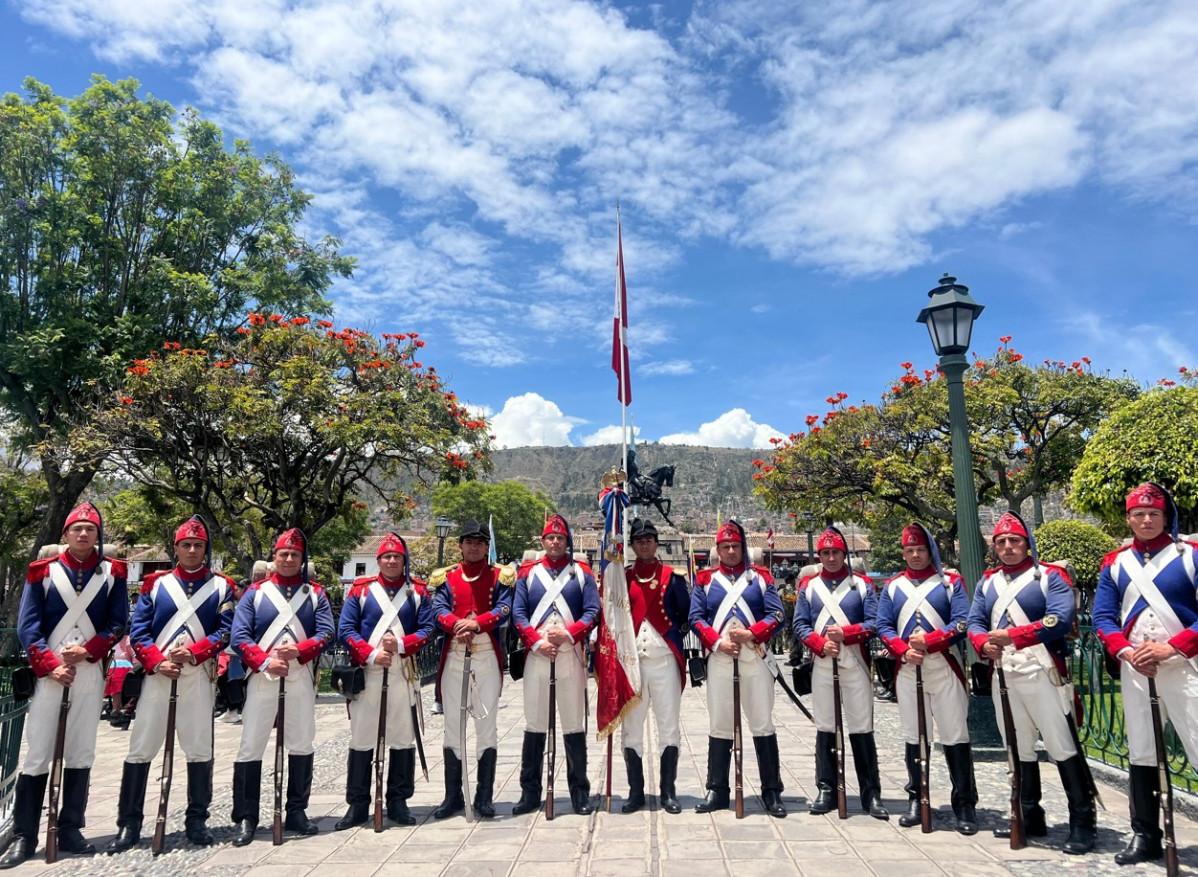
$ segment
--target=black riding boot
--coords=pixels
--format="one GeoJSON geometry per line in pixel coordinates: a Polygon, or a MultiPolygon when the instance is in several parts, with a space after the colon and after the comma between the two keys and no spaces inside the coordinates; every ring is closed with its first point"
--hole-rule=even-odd
{"type": "Polygon", "coordinates": [[[957,832],[967,836],[976,834],[978,829],[975,809],[977,800],[977,795],[971,748],[971,743],[961,743],[944,747],[945,757],[950,774],[951,784],[951,802],[956,821],[957,832]]]}
{"type": "Polygon", "coordinates": [[[85,812],[88,800],[90,768],[63,769],[63,792],[58,824],[58,846],[60,850],[79,855],[90,855],[95,853],[95,847],[84,838],[80,829],[85,826],[85,812]]]}
{"type": "Polygon", "coordinates": [[[1129,769],[1129,804],[1131,824],[1133,834],[1126,848],[1113,857],[1119,866],[1160,859],[1163,855],[1162,842],[1163,832],[1160,826],[1159,775],[1156,767],[1132,764],[1129,769]]]}
{"type": "Polygon", "coordinates": [[[1096,809],[1094,799],[1091,793],[1086,766],[1080,753],[1070,758],[1058,763],[1058,769],[1068,802],[1070,833],[1061,850],[1067,854],[1080,855],[1092,850],[1096,840],[1096,809]]]}
{"type": "Polygon", "coordinates": [[[882,803],[880,795],[880,779],[875,738],[872,732],[849,735],[859,787],[862,806],[870,815],[877,819],[888,820],[890,816],[882,803]]]}
{"type": "Polygon", "coordinates": [[[627,801],[621,808],[621,813],[633,813],[645,806],[643,761],[633,748],[624,748],[624,754],[630,789],[627,801]]]}
{"type": "Polygon", "coordinates": [[[708,737],[708,773],[706,785],[707,793],[704,800],[695,807],[695,812],[704,813],[727,809],[729,805],[730,792],[728,776],[732,758],[733,741],[729,739],[708,737]]]}
{"type": "Polygon", "coordinates": [[[906,743],[905,748],[905,759],[908,775],[908,781],[904,789],[908,795],[908,807],[906,812],[897,821],[901,827],[911,827],[921,823],[921,814],[920,791],[922,782],[919,744],[906,743]]]}
{"type": "Polygon", "coordinates": [[[836,733],[817,731],[815,752],[817,796],[809,805],[809,813],[816,815],[826,814],[837,807],[835,787],[837,780],[836,741],[836,733]]]}
{"type": "Polygon", "coordinates": [[[0,869],[9,869],[21,864],[34,854],[38,841],[38,831],[42,806],[49,775],[43,774],[34,776],[21,773],[17,776],[13,815],[13,836],[12,841],[4,855],[0,860],[0,869]]]}
{"type": "Polygon", "coordinates": [[[493,803],[493,792],[497,759],[497,749],[489,748],[484,750],[477,762],[477,785],[474,798],[473,807],[480,818],[489,819],[495,817],[495,809],[493,803]]]}
{"type": "Polygon", "coordinates": [[[348,808],[344,816],[334,826],[335,831],[346,830],[366,823],[370,819],[371,783],[371,771],[373,763],[373,752],[369,750],[358,750],[350,749],[348,753],[346,797],[348,808]]]}
{"type": "Polygon", "coordinates": [[[444,767],[445,795],[442,803],[433,811],[434,818],[439,820],[447,818],[458,812],[463,811],[465,807],[462,780],[463,763],[452,750],[446,747],[443,751],[444,767]]]}
{"type": "Polygon", "coordinates": [[[594,811],[590,803],[590,785],[587,772],[586,736],[584,732],[563,735],[567,767],[567,779],[572,806],[575,813],[581,815],[589,815],[594,811]]]}
{"type": "Polygon", "coordinates": [[[512,810],[512,815],[520,815],[538,810],[542,802],[542,768],[547,734],[543,733],[525,731],[523,739],[521,767],[520,774],[521,797],[512,810]]]}
{"type": "Polygon", "coordinates": [[[403,749],[390,749],[390,760],[386,793],[386,810],[389,819],[399,825],[415,825],[416,819],[411,814],[406,802],[413,796],[415,787],[415,768],[416,752],[413,747],[403,749]]]}
{"type": "MultiPolygon", "coordinates": [[[[1043,837],[1047,835],[1045,812],[1040,805],[1042,794],[1039,761],[1027,762],[1020,761],[1019,765],[1021,780],[1021,808],[1023,816],[1025,834],[1029,837],[1043,837]]],[[[994,837],[1009,838],[1010,834],[1009,824],[1005,824],[994,830],[994,837]]]]}
{"type": "Polygon", "coordinates": [[[185,813],[185,834],[190,842],[199,846],[212,846],[216,841],[207,826],[213,790],[213,760],[203,762],[187,762],[188,785],[187,794],[188,803],[185,813]]]}
{"type": "Polygon", "coordinates": [[[300,755],[288,754],[287,778],[285,829],[303,835],[316,835],[319,830],[318,826],[307,818],[306,811],[310,797],[314,768],[314,754],[300,755]]]}
{"type": "Polygon", "coordinates": [[[681,812],[681,806],[676,797],[676,780],[679,755],[679,746],[668,746],[662,752],[660,762],[660,793],[659,802],[663,810],[671,814],[677,814],[681,812]]]}
{"type": "Polygon", "coordinates": [[[118,800],[118,835],[107,846],[105,850],[106,854],[116,854],[134,847],[140,840],[140,834],[144,819],[144,801],[151,764],[125,762],[123,766],[122,778],[118,800]]]}
{"type": "Polygon", "coordinates": [[[769,814],[777,818],[784,818],[787,814],[782,798],[783,784],[780,771],[780,756],[776,734],[753,738],[757,756],[761,786],[761,795],[764,807],[769,814]]]}
{"type": "Polygon", "coordinates": [[[262,761],[234,762],[232,787],[233,799],[231,818],[238,832],[233,841],[234,846],[244,846],[250,843],[253,839],[259,823],[262,761]]]}

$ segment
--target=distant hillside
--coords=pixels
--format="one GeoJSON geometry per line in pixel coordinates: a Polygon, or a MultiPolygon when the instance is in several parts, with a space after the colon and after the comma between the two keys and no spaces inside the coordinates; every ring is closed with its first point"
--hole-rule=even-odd
{"type": "MultiPolygon", "coordinates": [[[[698,531],[713,528],[717,505],[725,519],[732,514],[753,527],[766,515],[764,507],[753,495],[752,461],[769,452],[750,449],[711,448],[648,443],[637,445],[637,463],[643,475],[658,466],[671,464],[676,467],[674,486],[663,493],[672,500],[671,518],[681,529],[698,531]]],[[[617,444],[589,447],[530,447],[493,451],[494,472],[491,481],[516,480],[544,492],[570,517],[598,517],[597,497],[602,475],[621,462],[621,449],[617,444]]]]}

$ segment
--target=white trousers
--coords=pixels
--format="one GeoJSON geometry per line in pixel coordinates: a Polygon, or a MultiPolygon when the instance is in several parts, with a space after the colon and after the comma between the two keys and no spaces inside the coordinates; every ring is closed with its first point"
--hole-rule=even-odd
{"type": "Polygon", "coordinates": [[[644,758],[644,734],[649,712],[651,706],[657,728],[658,743],[662,751],[669,746],[680,747],[681,733],[679,716],[682,690],[677,662],[672,654],[660,654],[653,657],[640,656],[641,700],[625,717],[621,725],[621,748],[635,750],[639,757],[644,758]]]}
{"type": "MultiPolygon", "coordinates": [[[[847,734],[869,733],[873,731],[873,686],[870,674],[864,664],[857,646],[843,648],[838,667],[841,691],[843,731],[847,734]]],[[[833,734],[836,730],[832,658],[816,656],[814,660],[812,679],[812,694],[813,712],[817,730],[833,734]]]]}
{"type": "MultiPolygon", "coordinates": [[[[1192,764],[1197,763],[1198,747],[1198,674],[1188,662],[1179,657],[1159,664],[1156,685],[1159,698],[1162,723],[1171,722],[1192,764]]],[[[1147,678],[1138,673],[1126,662],[1121,662],[1122,694],[1130,762],[1140,766],[1156,766],[1156,751],[1147,678]]]]}
{"type": "MultiPolygon", "coordinates": [[[[405,677],[403,662],[396,662],[388,671],[387,711],[385,736],[387,747],[393,749],[413,749],[415,745],[415,735],[411,708],[415,702],[413,687],[405,677]]],[[[364,668],[365,684],[363,691],[349,705],[351,728],[350,749],[374,752],[378,739],[378,726],[382,692],[383,668],[371,665],[364,668]]]]}
{"type": "MultiPolygon", "coordinates": [[[[739,658],[740,702],[742,713],[742,732],[746,725],[752,737],[773,735],[775,731],[772,719],[772,711],[774,700],[774,679],[761,658],[751,649],[742,647],[739,658]]],[[[716,650],[708,657],[707,700],[710,727],[709,737],[734,740],[733,686],[733,658],[716,650]]]]}
{"type": "MultiPolygon", "coordinates": [[[[523,684],[526,731],[545,734],[548,730],[550,665],[556,663],[555,694],[561,735],[585,731],[587,674],[582,662],[581,645],[560,648],[555,662],[543,657],[538,649],[527,656],[523,684]]],[[[443,687],[443,705],[447,693],[443,687]]]]}
{"type": "MultiPolygon", "coordinates": [[[[99,718],[103,699],[104,679],[100,664],[85,661],[75,665],[76,675],[70,690],[70,707],[67,717],[64,745],[63,766],[67,769],[89,768],[93,765],[99,718]]],[[[22,773],[35,776],[49,773],[52,764],[62,697],[63,686],[47,677],[37,679],[34,695],[30,699],[26,720],[27,751],[22,773]]]]}
{"type": "MultiPolygon", "coordinates": [[[[1021,761],[1029,762],[1037,760],[1035,745],[1038,731],[1048,753],[1054,763],[1066,760],[1077,753],[1068,725],[1061,696],[1046,672],[1040,670],[1029,675],[1009,672],[1005,673],[1017,741],[1017,750],[1021,761]]],[[[996,672],[992,681],[992,694],[998,726],[1006,746],[1006,735],[998,677],[996,672]]]]}
{"type": "MultiPolygon", "coordinates": [[[[929,734],[933,722],[942,744],[948,746],[969,742],[967,719],[968,709],[968,692],[945,656],[939,653],[926,654],[923,666],[923,679],[925,711],[929,722],[929,734]]],[[[896,682],[896,695],[902,724],[908,744],[918,744],[918,702],[916,686],[916,668],[909,664],[900,664],[896,682]]]]}
{"type": "MultiPolygon", "coordinates": [[[[247,684],[246,701],[242,711],[243,725],[241,744],[236,758],[237,762],[261,761],[272,734],[277,712],[279,687],[278,680],[261,673],[253,673],[247,684]]],[[[292,660],[286,680],[285,697],[284,746],[291,755],[308,755],[314,752],[316,695],[312,669],[292,660]]]]}
{"type": "MultiPolygon", "coordinates": [[[[472,716],[476,738],[475,749],[477,754],[498,746],[497,718],[502,679],[489,637],[483,635],[475,638],[475,650],[471,655],[470,671],[472,678],[467,706],[472,716]]],[[[464,645],[455,642],[446,660],[441,678],[442,703],[445,717],[444,725],[443,748],[452,749],[460,761],[465,759],[461,737],[461,722],[460,717],[464,660],[464,645]]],[[[559,664],[559,673],[566,659],[562,658],[559,664]]]]}
{"type": "MultiPolygon", "coordinates": [[[[206,762],[213,759],[213,732],[212,725],[216,683],[209,676],[209,664],[185,667],[178,680],[175,729],[178,740],[188,762],[206,762]]],[[[144,763],[152,761],[164,746],[170,699],[171,680],[160,674],[147,674],[137,703],[135,720],[132,727],[129,753],[126,760],[132,763],[144,763]]]]}

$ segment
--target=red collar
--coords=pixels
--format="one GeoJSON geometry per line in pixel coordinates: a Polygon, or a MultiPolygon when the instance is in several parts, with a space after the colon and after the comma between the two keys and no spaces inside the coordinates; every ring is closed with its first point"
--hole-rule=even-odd
{"type": "Polygon", "coordinates": [[[926,580],[937,573],[934,565],[930,565],[922,570],[917,571],[911,570],[909,566],[904,573],[905,577],[914,582],[921,582],[926,580]]]}
{"type": "Polygon", "coordinates": [[[475,577],[479,575],[489,567],[489,562],[484,560],[474,563],[467,563],[463,561],[460,565],[462,572],[466,575],[475,577]]]}
{"type": "Polygon", "coordinates": [[[206,565],[194,571],[189,572],[184,570],[180,565],[176,564],[174,571],[175,576],[182,581],[197,582],[207,580],[210,574],[206,565]]]}
{"type": "Polygon", "coordinates": [[[379,573],[378,580],[383,587],[389,589],[398,589],[404,586],[407,582],[403,579],[391,580],[379,573]]]}
{"type": "Polygon", "coordinates": [[[819,575],[826,580],[837,583],[848,577],[849,571],[847,566],[843,567],[838,573],[832,573],[821,565],[819,575]]]}
{"type": "Polygon", "coordinates": [[[732,568],[727,567],[723,563],[719,563],[719,568],[725,575],[735,579],[737,577],[745,571],[746,567],[744,563],[732,568]]]}
{"type": "Polygon", "coordinates": [[[275,584],[285,587],[290,587],[297,586],[303,583],[302,574],[298,574],[294,576],[285,576],[275,573],[273,577],[275,584]]]}
{"type": "Polygon", "coordinates": [[[1034,559],[1029,555],[1025,560],[1013,566],[1002,565],[1002,570],[1010,576],[1018,575],[1031,568],[1035,563],[1034,559]]]}
{"type": "Polygon", "coordinates": [[[73,570],[86,570],[93,569],[99,562],[99,555],[94,549],[92,553],[85,561],[80,561],[68,550],[64,550],[60,555],[60,559],[64,565],[73,570]]]}
{"type": "Polygon", "coordinates": [[[646,578],[650,576],[656,576],[661,567],[660,561],[656,559],[648,563],[644,563],[638,559],[634,562],[633,569],[633,574],[641,578],[646,578]]]}
{"type": "Polygon", "coordinates": [[[1133,539],[1133,547],[1138,551],[1142,553],[1156,552],[1165,547],[1173,541],[1171,535],[1164,533],[1145,543],[1137,538],[1133,539]]]}
{"type": "Polygon", "coordinates": [[[547,556],[541,559],[542,564],[548,569],[555,572],[559,572],[565,568],[570,562],[569,555],[563,555],[559,560],[552,560],[547,556]]]}

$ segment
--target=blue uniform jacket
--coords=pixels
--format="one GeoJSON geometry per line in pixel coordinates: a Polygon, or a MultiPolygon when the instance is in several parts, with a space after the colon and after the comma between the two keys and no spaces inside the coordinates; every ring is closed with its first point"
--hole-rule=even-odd
{"type": "MultiPolygon", "coordinates": [[[[575,562],[576,573],[572,575],[563,589],[562,594],[575,620],[566,627],[572,641],[576,643],[583,641],[597,622],[601,608],[599,593],[592,572],[586,564],[575,562]]],[[[536,627],[544,618],[531,618],[545,593],[545,588],[533,574],[535,567],[544,565],[541,561],[523,565],[520,569],[516,583],[512,613],[517,628],[527,649],[531,651],[542,638],[536,627]]],[[[546,567],[546,572],[550,579],[556,579],[557,573],[546,567]]]]}
{"type": "MultiPolygon", "coordinates": [[[[769,642],[783,622],[784,615],[782,602],[772,578],[766,569],[753,566],[753,580],[744,590],[742,596],[754,618],[748,618],[738,605],[733,607],[727,618],[737,617],[751,631],[759,645],[769,642]]],[[[697,634],[706,650],[713,650],[721,635],[713,626],[726,593],[724,585],[714,577],[716,568],[706,568],[698,572],[690,600],[689,620],[692,630],[697,634]]],[[[740,572],[722,570],[733,583],[739,578],[740,572]]]]}
{"type": "MultiPolygon", "coordinates": [[[[918,611],[912,615],[903,631],[897,631],[896,625],[907,599],[897,588],[892,589],[891,585],[900,575],[887,582],[878,598],[875,626],[878,634],[891,652],[899,658],[909,649],[907,641],[917,631],[923,631],[928,653],[946,651],[965,637],[966,620],[969,612],[969,599],[962,579],[956,574],[949,573],[943,576],[948,586],[937,587],[928,597],[924,605],[931,606],[945,623],[944,628],[932,629],[926,617],[918,611]]],[[[922,580],[915,579],[913,575],[904,574],[919,586],[930,576],[925,575],[922,580]]],[[[928,573],[934,574],[936,570],[932,569],[928,573]]]]}
{"type": "MultiPolygon", "coordinates": [[[[849,625],[843,628],[844,645],[857,645],[865,642],[874,635],[877,606],[877,598],[872,581],[867,576],[855,575],[856,579],[864,583],[864,588],[856,584],[842,600],[840,604],[849,625]]],[[[810,582],[820,575],[803,578],[799,583],[795,611],[792,625],[795,636],[812,650],[814,654],[822,656],[826,640],[823,630],[815,631],[814,626],[824,607],[823,601],[811,591],[810,582]]],[[[829,590],[834,592],[848,572],[846,567],[845,572],[835,579],[825,578],[825,583],[829,590]]]]}
{"type": "MultiPolygon", "coordinates": [[[[217,581],[215,590],[189,619],[192,628],[201,627],[205,635],[189,646],[196,665],[216,655],[228,645],[235,608],[234,583],[228,578],[205,567],[191,574],[186,573],[177,566],[169,574],[174,575],[187,598],[191,598],[213,576],[217,581]]],[[[139,660],[148,672],[152,673],[165,657],[156,644],[164,629],[174,619],[179,608],[161,583],[167,573],[153,573],[145,579],[133,614],[130,631],[130,640],[139,660]]],[[[169,635],[174,636],[178,631],[169,631],[169,635]]]]}
{"type": "MultiPolygon", "coordinates": [[[[288,603],[303,586],[301,576],[283,577],[275,573],[267,580],[252,584],[238,604],[234,617],[231,633],[231,643],[247,665],[256,672],[261,672],[270,659],[269,649],[275,644],[265,642],[266,650],[257,643],[267,632],[278,613],[272,601],[264,596],[261,589],[267,583],[276,583],[288,603]]],[[[332,643],[334,636],[334,623],[330,604],[322,586],[312,581],[308,586],[313,596],[304,601],[297,612],[297,617],[308,635],[307,639],[296,644],[300,652],[299,663],[306,663],[315,658],[332,643]]]]}
{"type": "MultiPolygon", "coordinates": [[[[368,641],[383,613],[383,609],[369,588],[376,580],[380,582],[389,600],[393,600],[403,586],[403,582],[389,583],[379,575],[356,579],[346,599],[339,619],[338,640],[348,648],[355,664],[366,665],[375,650],[368,641]]],[[[422,581],[413,580],[410,593],[400,606],[397,619],[405,633],[399,643],[399,655],[414,656],[431,636],[435,624],[431,597],[422,581]]]]}
{"type": "MultiPolygon", "coordinates": [[[[1047,587],[1042,586],[1038,578],[1034,578],[1022,588],[1016,598],[1031,623],[1024,625],[1013,625],[1006,612],[1000,620],[998,627],[1009,631],[1015,648],[1021,649],[1043,643],[1063,671],[1067,652],[1066,636],[1071,629],[1075,615],[1074,594],[1064,569],[1046,564],[1039,564],[1047,587]]],[[[992,611],[1000,588],[1006,588],[1003,579],[1004,566],[986,571],[976,589],[968,620],[968,635],[979,653],[988,641],[992,611]]],[[[1030,561],[1005,572],[1012,578],[1021,575],[1031,565],[1030,561]]]]}
{"type": "Polygon", "coordinates": [[[1126,560],[1135,557],[1146,565],[1163,551],[1171,552],[1174,556],[1162,565],[1154,577],[1155,584],[1186,628],[1170,639],[1169,643],[1189,659],[1198,654],[1198,600],[1193,571],[1198,563],[1198,548],[1187,542],[1173,543],[1166,535],[1149,547],[1137,542],[1109,554],[1104,559],[1094,599],[1093,616],[1094,627],[1108,651],[1115,656],[1131,645],[1126,638],[1138,616],[1149,606],[1141,594],[1126,618],[1121,618],[1123,598],[1131,579],[1128,571],[1121,562],[1116,575],[1115,562],[1122,554],[1126,560]]]}

